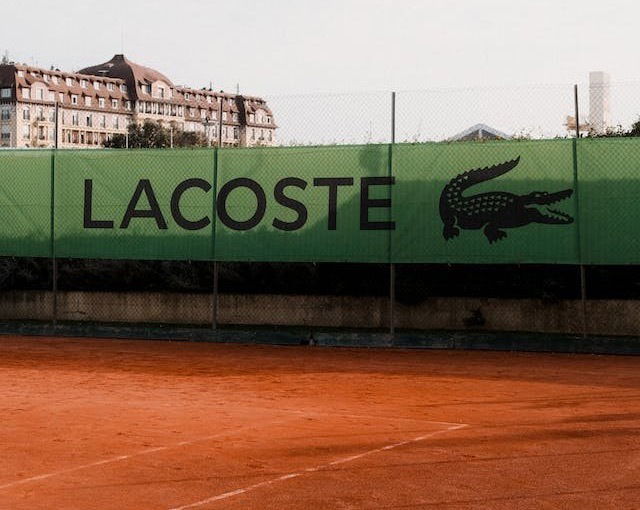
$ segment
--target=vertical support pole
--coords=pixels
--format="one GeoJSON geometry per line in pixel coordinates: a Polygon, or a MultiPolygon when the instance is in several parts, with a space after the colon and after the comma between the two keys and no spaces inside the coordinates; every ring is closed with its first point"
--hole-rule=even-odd
{"type": "MultiPolygon", "coordinates": [[[[395,264],[391,261],[392,251],[391,249],[392,231],[389,231],[389,332],[391,336],[395,335],[395,289],[396,277],[395,264]]],[[[392,177],[393,173],[393,148],[395,143],[396,127],[396,93],[394,90],[391,95],[391,143],[389,153],[389,177],[392,177]]]]}
{"type": "Polygon", "coordinates": [[[51,155],[51,169],[50,173],[51,177],[50,218],[50,249],[52,261],[52,321],[54,328],[57,326],[58,316],[58,269],[56,253],[55,236],[55,165],[56,155],[58,148],[59,140],[58,136],[59,120],[59,106],[56,101],[54,113],[54,127],[55,131],[54,138],[54,149],[51,155]]]}
{"type": "Polygon", "coordinates": [[[221,95],[219,99],[218,120],[218,147],[222,147],[222,128],[223,124],[222,120],[223,114],[223,100],[224,100],[222,96],[221,95]]]}
{"type": "Polygon", "coordinates": [[[574,159],[574,186],[576,194],[577,224],[578,252],[580,259],[580,264],[579,268],[580,272],[581,311],[582,325],[582,336],[586,339],[588,332],[588,320],[586,302],[587,298],[586,281],[586,274],[584,265],[582,261],[581,219],[580,214],[580,206],[578,188],[578,174],[577,151],[577,146],[580,135],[579,102],[578,85],[574,84],[574,103],[576,128],[575,132],[574,159]]]}
{"type": "Polygon", "coordinates": [[[212,307],[212,329],[217,331],[218,327],[218,271],[218,263],[214,259],[213,266],[213,284],[212,307]]]}
{"type": "Polygon", "coordinates": [[[218,311],[219,289],[219,266],[216,257],[216,217],[215,206],[217,194],[217,183],[218,161],[219,148],[222,146],[222,123],[223,97],[220,95],[218,109],[218,145],[214,149],[214,173],[213,186],[214,196],[213,217],[214,219],[212,223],[213,227],[213,251],[214,255],[213,268],[213,284],[212,307],[212,330],[218,330],[218,311]]]}

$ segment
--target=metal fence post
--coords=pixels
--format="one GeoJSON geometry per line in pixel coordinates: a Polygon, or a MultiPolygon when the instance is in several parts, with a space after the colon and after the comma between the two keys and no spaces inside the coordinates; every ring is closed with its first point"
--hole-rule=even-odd
{"type": "MultiPolygon", "coordinates": [[[[391,261],[392,253],[392,232],[390,229],[389,234],[389,331],[391,336],[395,335],[395,289],[396,277],[395,264],[391,261]]],[[[394,90],[391,94],[391,141],[389,153],[389,177],[393,177],[393,148],[395,143],[396,119],[396,93],[394,90]]]]}
{"type": "Polygon", "coordinates": [[[218,278],[218,264],[216,258],[216,206],[218,158],[218,147],[213,147],[214,155],[213,188],[213,204],[212,227],[212,242],[213,264],[212,268],[213,272],[212,307],[212,329],[217,331],[218,325],[218,287],[219,283],[218,278]]]}
{"type": "Polygon", "coordinates": [[[582,327],[582,336],[586,339],[588,332],[588,320],[586,304],[587,295],[586,286],[586,274],[582,256],[581,226],[580,207],[578,187],[578,173],[577,146],[580,136],[579,102],[578,85],[574,84],[574,102],[576,127],[575,131],[574,154],[574,185],[576,197],[576,204],[577,218],[576,227],[577,231],[578,253],[580,261],[580,281],[581,303],[582,327]]]}
{"type": "Polygon", "coordinates": [[[58,131],[59,127],[59,106],[56,101],[54,113],[54,149],[51,155],[51,181],[50,214],[50,248],[52,260],[52,318],[53,326],[57,327],[58,311],[58,271],[55,241],[55,172],[56,154],[58,149],[59,141],[58,131]]]}

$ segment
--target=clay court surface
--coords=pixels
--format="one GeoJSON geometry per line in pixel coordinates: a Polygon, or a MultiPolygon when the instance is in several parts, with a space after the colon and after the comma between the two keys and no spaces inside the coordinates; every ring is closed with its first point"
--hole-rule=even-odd
{"type": "Polygon", "coordinates": [[[640,508],[640,359],[631,357],[469,352],[381,350],[251,346],[141,341],[0,337],[0,509],[238,509],[599,508],[640,508]]]}

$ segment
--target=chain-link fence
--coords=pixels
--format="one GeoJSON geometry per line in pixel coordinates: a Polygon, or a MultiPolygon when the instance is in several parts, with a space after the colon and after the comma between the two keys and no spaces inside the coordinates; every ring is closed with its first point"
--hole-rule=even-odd
{"type": "Polygon", "coordinates": [[[594,75],[589,84],[267,97],[277,128],[278,147],[128,151],[111,150],[3,151],[0,204],[4,219],[0,232],[0,320],[190,325],[209,328],[252,327],[321,331],[326,329],[383,331],[484,330],[557,332],[577,334],[640,334],[640,273],[636,270],[640,249],[635,210],[640,129],[635,124],[640,114],[639,83],[608,83],[605,75],[594,75]],[[521,211],[509,209],[511,200],[522,204],[521,211]]]}

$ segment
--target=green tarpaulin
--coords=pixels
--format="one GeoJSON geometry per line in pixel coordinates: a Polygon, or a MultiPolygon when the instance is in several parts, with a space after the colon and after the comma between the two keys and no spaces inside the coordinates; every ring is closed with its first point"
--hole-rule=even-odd
{"type": "Polygon", "coordinates": [[[640,138],[551,140],[235,149],[1,151],[0,156],[0,255],[59,257],[180,260],[344,262],[634,264],[640,262],[640,230],[636,226],[640,208],[636,206],[640,183],[640,138]]]}

